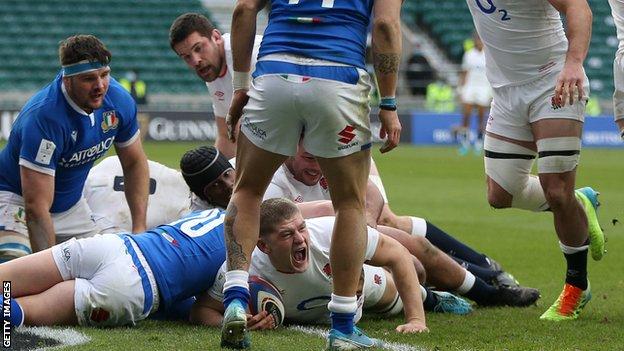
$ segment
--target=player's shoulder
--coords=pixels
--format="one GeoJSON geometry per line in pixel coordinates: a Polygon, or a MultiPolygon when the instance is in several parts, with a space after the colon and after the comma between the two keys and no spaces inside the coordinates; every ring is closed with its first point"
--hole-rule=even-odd
{"type": "Polygon", "coordinates": [[[135,102],[129,92],[115,79],[111,76],[109,87],[106,96],[115,107],[119,107],[134,106],[135,102]]]}

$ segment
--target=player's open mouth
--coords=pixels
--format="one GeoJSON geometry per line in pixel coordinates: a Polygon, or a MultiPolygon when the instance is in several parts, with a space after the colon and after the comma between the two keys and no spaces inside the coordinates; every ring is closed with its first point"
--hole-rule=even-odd
{"type": "Polygon", "coordinates": [[[295,250],[292,256],[295,263],[300,264],[305,263],[307,258],[307,251],[306,247],[302,247],[302,248],[295,250]]]}

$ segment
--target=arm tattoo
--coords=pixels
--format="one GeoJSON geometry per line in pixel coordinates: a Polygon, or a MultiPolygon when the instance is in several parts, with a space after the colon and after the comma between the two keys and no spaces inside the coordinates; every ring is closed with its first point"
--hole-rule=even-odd
{"type": "Polygon", "coordinates": [[[384,54],[374,53],[374,67],[376,71],[382,74],[396,74],[398,71],[400,60],[400,55],[391,53],[392,54],[384,54]]]}
{"type": "Polygon", "coordinates": [[[240,243],[237,243],[233,228],[238,211],[236,205],[232,203],[230,203],[227,209],[224,225],[227,254],[228,270],[245,270],[248,265],[248,261],[240,243]]]}

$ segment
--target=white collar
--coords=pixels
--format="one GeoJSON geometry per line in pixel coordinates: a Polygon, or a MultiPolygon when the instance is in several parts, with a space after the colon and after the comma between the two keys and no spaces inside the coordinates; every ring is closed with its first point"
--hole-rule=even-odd
{"type": "Polygon", "coordinates": [[[91,122],[91,126],[94,126],[95,122],[95,118],[93,112],[90,114],[85,111],[78,106],[70,97],[67,92],[66,88],[63,82],[62,81],[61,88],[62,92],[66,100],[73,109],[80,114],[89,117],[91,122]]]}

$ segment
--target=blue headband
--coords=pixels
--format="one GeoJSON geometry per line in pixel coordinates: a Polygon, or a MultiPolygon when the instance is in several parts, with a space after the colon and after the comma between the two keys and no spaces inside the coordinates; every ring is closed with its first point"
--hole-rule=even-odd
{"type": "Polygon", "coordinates": [[[89,72],[101,69],[102,68],[108,67],[108,65],[104,65],[98,61],[92,61],[84,60],[77,63],[68,65],[62,66],[63,72],[63,77],[67,77],[89,72]]]}

